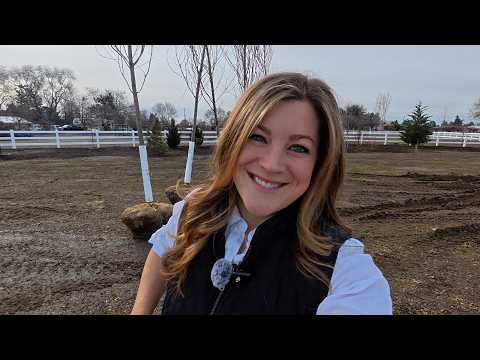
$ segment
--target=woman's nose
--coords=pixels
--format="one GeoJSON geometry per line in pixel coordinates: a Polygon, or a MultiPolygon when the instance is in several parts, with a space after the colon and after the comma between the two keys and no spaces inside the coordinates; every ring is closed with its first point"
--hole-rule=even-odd
{"type": "Polygon", "coordinates": [[[259,163],[261,167],[270,172],[280,172],[284,171],[285,164],[284,163],[285,159],[282,150],[278,147],[270,147],[269,149],[265,149],[260,155],[259,159],[259,163]]]}

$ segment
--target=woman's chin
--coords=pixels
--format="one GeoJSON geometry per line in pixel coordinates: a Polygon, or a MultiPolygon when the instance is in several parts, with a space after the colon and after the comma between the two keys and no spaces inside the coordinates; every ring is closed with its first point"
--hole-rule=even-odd
{"type": "Polygon", "coordinates": [[[263,219],[271,216],[275,211],[275,210],[269,207],[266,207],[261,204],[259,205],[254,205],[246,206],[246,209],[248,213],[248,216],[252,219],[263,219]]]}

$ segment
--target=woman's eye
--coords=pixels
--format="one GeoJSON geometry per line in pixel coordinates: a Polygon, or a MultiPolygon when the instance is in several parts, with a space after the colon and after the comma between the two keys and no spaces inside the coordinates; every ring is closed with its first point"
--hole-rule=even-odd
{"type": "Polygon", "coordinates": [[[257,134],[251,134],[249,138],[255,141],[260,142],[266,142],[265,138],[261,135],[257,134]]]}
{"type": "Polygon", "coordinates": [[[296,152],[301,153],[309,154],[308,153],[310,152],[309,149],[303,146],[299,145],[293,145],[289,148],[296,152]]]}

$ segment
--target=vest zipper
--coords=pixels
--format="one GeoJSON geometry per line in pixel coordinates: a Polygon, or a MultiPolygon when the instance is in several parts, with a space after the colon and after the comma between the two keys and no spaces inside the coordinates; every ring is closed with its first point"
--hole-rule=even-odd
{"type": "MultiPolygon", "coordinates": [[[[209,314],[210,315],[214,315],[215,312],[222,297],[224,293],[226,288],[228,287],[229,283],[228,283],[224,289],[220,291],[209,314]]],[[[250,274],[235,270],[240,270],[240,265],[234,265],[234,270],[232,274],[233,275],[246,276],[250,276],[250,274]]],[[[250,253],[251,247],[252,249],[251,243],[242,261],[243,263],[247,257],[250,253]]]]}
{"type": "MultiPolygon", "coordinates": [[[[229,283],[228,282],[226,286],[223,291],[222,289],[219,293],[209,314],[209,315],[213,315],[226,289],[229,285],[229,283]]],[[[233,271],[232,273],[232,277],[233,275],[242,276],[250,276],[250,273],[241,272],[237,271],[233,271]]],[[[237,269],[237,266],[234,266],[234,269],[237,269]]]]}
{"type": "Polygon", "coordinates": [[[213,315],[214,314],[220,300],[224,292],[224,290],[221,290],[217,296],[217,297],[213,306],[211,310],[209,315],[213,315]]]}

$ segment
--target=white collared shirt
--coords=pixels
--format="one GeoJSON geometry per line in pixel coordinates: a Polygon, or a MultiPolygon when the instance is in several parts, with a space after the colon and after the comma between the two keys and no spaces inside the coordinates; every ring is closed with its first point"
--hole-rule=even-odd
{"type": "MultiPolygon", "coordinates": [[[[364,247],[362,242],[351,237],[343,243],[339,250],[331,280],[328,294],[317,308],[317,315],[392,315],[392,304],[388,282],[373,261],[372,257],[364,252],[364,247]]],[[[240,215],[236,207],[229,220],[225,233],[225,258],[237,264],[241,262],[249,247],[256,229],[251,230],[247,235],[245,251],[238,254],[248,226],[246,222],[240,215]]],[[[162,256],[165,251],[173,246],[173,238],[167,234],[175,235],[177,231],[178,220],[183,208],[183,200],[174,205],[172,215],[167,223],[153,234],[149,241],[153,246],[153,250],[158,256],[162,256]]]]}

